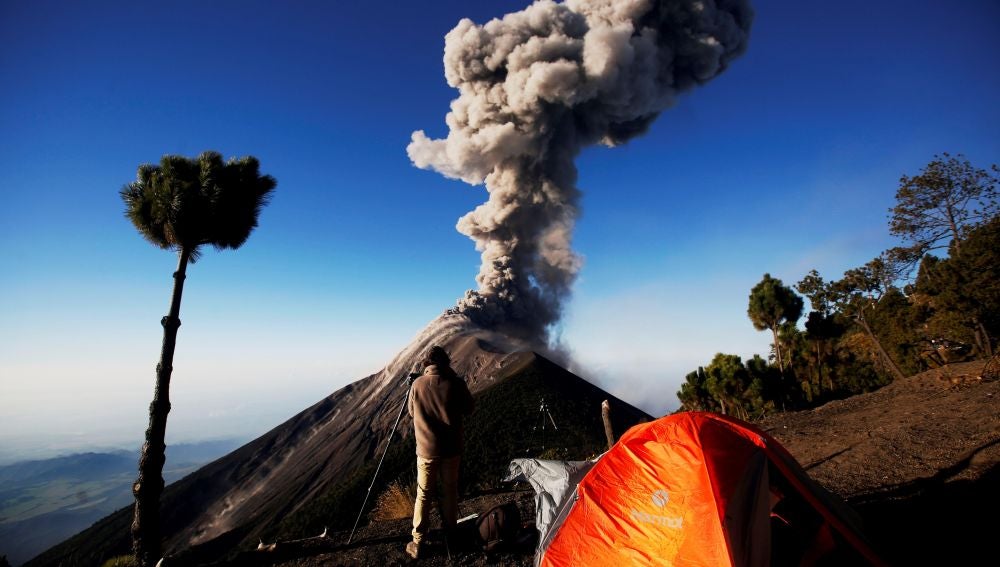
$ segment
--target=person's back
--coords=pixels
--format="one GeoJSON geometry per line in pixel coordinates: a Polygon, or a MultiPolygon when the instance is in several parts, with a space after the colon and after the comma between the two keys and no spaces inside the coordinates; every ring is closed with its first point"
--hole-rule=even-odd
{"type": "Polygon", "coordinates": [[[422,542],[428,530],[429,507],[434,486],[441,480],[441,513],[443,526],[448,533],[455,528],[457,517],[457,484],[460,459],[463,446],[463,416],[472,412],[473,399],[464,381],[451,370],[449,356],[440,346],[431,348],[424,362],[424,373],[412,383],[407,407],[414,423],[417,459],[417,493],[414,505],[412,540],[405,549],[412,558],[419,558],[422,542]]]}
{"type": "Polygon", "coordinates": [[[460,456],[462,451],[463,435],[463,417],[471,412],[473,404],[471,395],[463,380],[457,377],[450,367],[431,364],[426,367],[422,376],[414,382],[411,392],[409,404],[409,411],[414,421],[417,454],[425,458],[460,456]]]}

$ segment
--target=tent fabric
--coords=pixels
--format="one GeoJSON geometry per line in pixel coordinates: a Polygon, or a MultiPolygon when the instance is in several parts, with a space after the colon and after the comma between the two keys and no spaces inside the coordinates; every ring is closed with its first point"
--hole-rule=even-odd
{"type": "Polygon", "coordinates": [[[752,425],[724,416],[703,412],[685,412],[633,427],[591,468],[562,507],[547,533],[542,536],[535,563],[543,567],[650,565],[689,566],[766,567],[770,565],[883,565],[864,541],[843,504],[812,481],[781,444],[752,425]]]}
{"type": "Polygon", "coordinates": [[[573,461],[545,460],[529,458],[519,458],[511,461],[508,467],[508,474],[503,480],[507,482],[520,481],[528,482],[535,491],[536,517],[536,526],[540,534],[540,540],[544,537],[556,516],[560,505],[573,490],[586,473],[593,467],[597,460],[587,461],[573,461]]]}

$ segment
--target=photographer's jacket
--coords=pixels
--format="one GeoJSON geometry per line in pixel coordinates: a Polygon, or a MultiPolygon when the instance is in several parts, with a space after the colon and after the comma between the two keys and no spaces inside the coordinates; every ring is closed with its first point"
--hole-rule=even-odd
{"type": "Polygon", "coordinates": [[[446,366],[442,370],[436,365],[428,365],[421,376],[415,380],[412,386],[408,403],[408,411],[414,421],[417,455],[424,458],[452,457],[460,455],[462,450],[462,417],[471,413],[474,404],[473,399],[464,381],[456,375],[452,369],[446,366]]]}

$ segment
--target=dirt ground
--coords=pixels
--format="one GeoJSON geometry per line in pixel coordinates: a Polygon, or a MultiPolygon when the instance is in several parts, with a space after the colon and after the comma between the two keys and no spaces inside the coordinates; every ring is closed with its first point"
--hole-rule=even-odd
{"type": "Polygon", "coordinates": [[[758,425],[778,439],[822,486],[845,499],[863,518],[867,536],[886,560],[896,565],[947,565],[998,564],[994,543],[1000,523],[994,513],[1000,506],[1000,383],[993,377],[981,378],[984,362],[968,362],[919,374],[865,395],[832,402],[813,410],[773,416],[758,425]]]}
{"type": "MultiPolygon", "coordinates": [[[[869,541],[891,565],[953,565],[978,564],[995,555],[995,540],[1000,523],[995,518],[1000,502],[1000,381],[980,378],[983,362],[970,362],[930,371],[896,382],[876,392],[833,402],[812,410],[775,415],[757,424],[779,440],[821,485],[845,499],[862,517],[869,541]]],[[[409,537],[409,519],[373,523],[360,529],[351,545],[345,545],[348,533],[338,533],[282,551],[260,552],[239,562],[299,567],[412,564],[402,551],[409,537]]],[[[449,562],[439,534],[433,534],[428,556],[416,563],[429,566],[460,565],[531,566],[534,541],[527,538],[520,547],[488,556],[476,549],[454,550],[449,562]]],[[[523,485],[509,493],[479,495],[461,503],[460,516],[484,511],[499,501],[516,500],[527,523],[534,519],[533,493],[523,485]]]]}
{"type": "MultiPolygon", "coordinates": [[[[418,565],[431,567],[446,566],[476,566],[527,567],[533,564],[533,553],[537,540],[534,528],[534,492],[525,484],[518,483],[508,492],[498,492],[477,495],[462,501],[459,506],[459,518],[486,511],[498,504],[513,501],[519,507],[524,525],[520,542],[489,554],[471,546],[474,521],[460,522],[461,539],[470,543],[454,545],[450,550],[445,547],[443,535],[439,530],[432,530],[428,537],[425,554],[419,561],[411,560],[403,550],[410,540],[411,518],[375,522],[359,527],[350,544],[346,543],[350,535],[349,531],[328,533],[325,538],[314,538],[289,544],[278,543],[273,551],[246,553],[225,565],[234,566],[274,565],[284,567],[344,567],[418,565]]],[[[431,516],[432,525],[440,525],[435,511],[431,516]]]]}

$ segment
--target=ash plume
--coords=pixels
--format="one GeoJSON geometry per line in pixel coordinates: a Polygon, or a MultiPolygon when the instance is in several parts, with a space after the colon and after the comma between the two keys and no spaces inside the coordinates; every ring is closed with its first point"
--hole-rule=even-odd
{"type": "Polygon", "coordinates": [[[746,0],[568,0],[562,3],[540,0],[523,10],[480,25],[464,18],[445,37],[444,64],[447,83],[460,91],[445,119],[450,131],[444,139],[430,139],[422,130],[414,132],[406,153],[415,165],[475,185],[484,182],[490,198],[458,221],[456,229],[472,238],[483,257],[475,291],[470,290],[449,313],[465,315],[479,326],[503,331],[537,344],[547,344],[549,327],[557,321],[582,262],[571,246],[573,228],[580,211],[574,158],[585,147],[599,142],[613,147],[645,132],[661,111],[672,105],[678,94],[711,80],[745,50],[753,14],[746,0]]]}

